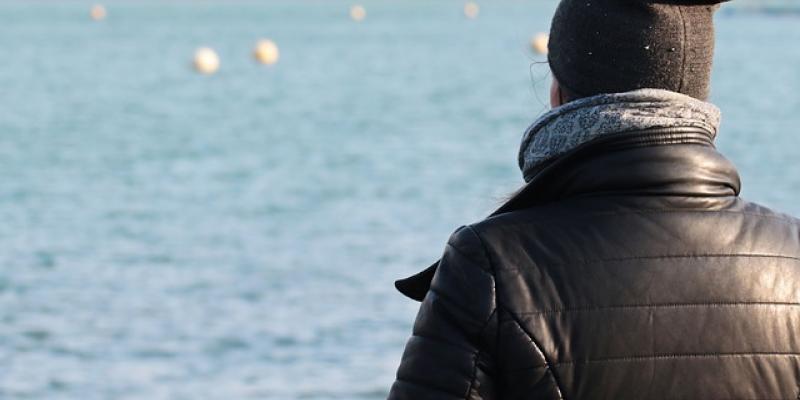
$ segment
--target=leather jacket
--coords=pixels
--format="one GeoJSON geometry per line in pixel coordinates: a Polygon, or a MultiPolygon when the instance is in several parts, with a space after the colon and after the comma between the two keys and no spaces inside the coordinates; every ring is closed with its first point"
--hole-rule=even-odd
{"type": "Polygon", "coordinates": [[[740,181],[736,168],[715,149],[709,134],[700,128],[682,128],[617,134],[585,144],[552,164],[488,219],[459,229],[450,237],[441,260],[420,274],[397,283],[398,290],[422,302],[389,398],[393,400],[455,399],[717,399],[800,399],[800,224],[797,219],[740,199],[740,181]]]}

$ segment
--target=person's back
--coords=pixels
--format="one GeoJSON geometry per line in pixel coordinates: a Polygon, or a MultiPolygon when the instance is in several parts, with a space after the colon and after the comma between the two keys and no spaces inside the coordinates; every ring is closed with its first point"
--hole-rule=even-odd
{"type": "MultiPolygon", "coordinates": [[[[737,170],[713,147],[719,121],[718,109],[704,102],[711,59],[689,40],[678,52],[682,58],[707,57],[709,63],[701,68],[690,60],[677,75],[693,74],[694,84],[678,87],[655,83],[656,89],[639,90],[641,79],[625,90],[592,89],[582,73],[565,70],[563,43],[579,48],[581,41],[555,24],[587,11],[576,7],[585,3],[563,0],[554,22],[550,64],[559,80],[570,81],[568,102],[563,102],[563,87],[554,89],[554,110],[539,119],[524,136],[519,160],[528,185],[493,216],[455,231],[440,261],[428,270],[398,283],[400,291],[423,302],[389,399],[800,399],[800,221],[738,198],[740,186],[737,170]]],[[[700,23],[714,12],[707,6],[673,6],[643,2],[642,9],[675,16],[677,23],[700,23]]],[[[606,5],[601,14],[630,0],[605,0],[586,3],[606,5]]]]}

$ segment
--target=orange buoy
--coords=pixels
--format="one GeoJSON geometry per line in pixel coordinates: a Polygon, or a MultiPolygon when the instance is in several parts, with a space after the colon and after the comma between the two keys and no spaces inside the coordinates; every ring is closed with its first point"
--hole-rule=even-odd
{"type": "Polygon", "coordinates": [[[354,5],[350,10],[350,15],[351,19],[357,22],[359,22],[363,21],[366,17],[366,9],[361,5],[354,5]]]}
{"type": "Polygon", "coordinates": [[[194,57],[194,67],[199,72],[206,75],[211,75],[218,71],[220,64],[220,60],[217,54],[213,49],[206,47],[201,47],[196,50],[194,57]]]}
{"type": "Polygon", "coordinates": [[[531,38],[530,43],[531,48],[535,53],[545,55],[548,53],[549,34],[542,33],[538,33],[531,38]]]}
{"type": "Polygon", "coordinates": [[[478,4],[474,2],[467,2],[464,7],[464,14],[467,18],[472,19],[476,19],[478,16],[480,12],[480,8],[478,4]]]}
{"type": "Polygon", "coordinates": [[[90,17],[95,21],[99,21],[104,20],[107,16],[107,11],[106,9],[103,5],[99,4],[95,4],[90,10],[90,17]]]}
{"type": "Polygon", "coordinates": [[[253,54],[256,60],[263,64],[268,65],[272,65],[278,62],[280,56],[280,52],[278,47],[276,43],[271,40],[267,39],[263,39],[258,41],[254,50],[253,54]]]}

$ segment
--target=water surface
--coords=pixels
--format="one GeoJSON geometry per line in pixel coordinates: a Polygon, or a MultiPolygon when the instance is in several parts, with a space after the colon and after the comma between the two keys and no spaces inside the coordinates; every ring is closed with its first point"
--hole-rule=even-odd
{"type": "MultiPolygon", "coordinates": [[[[107,2],[108,20],[95,24],[88,19],[88,2],[3,2],[0,11],[0,235],[0,399],[380,399],[386,396],[417,306],[393,292],[392,281],[426,266],[439,255],[449,234],[459,226],[480,219],[522,182],[515,157],[522,130],[546,108],[547,69],[527,48],[531,35],[548,29],[553,1],[486,1],[477,20],[465,20],[461,1],[367,1],[367,19],[358,25],[347,18],[349,2],[300,0],[259,2],[107,2]],[[198,46],[215,47],[223,62],[215,76],[199,76],[190,69],[191,55],[198,46]],[[249,54],[260,37],[272,37],[281,47],[282,61],[272,68],[255,65],[249,54]]],[[[746,197],[795,213],[800,212],[800,166],[797,162],[800,97],[800,25],[797,18],[731,12],[721,16],[713,98],[725,115],[718,146],[740,167],[746,197]]]]}

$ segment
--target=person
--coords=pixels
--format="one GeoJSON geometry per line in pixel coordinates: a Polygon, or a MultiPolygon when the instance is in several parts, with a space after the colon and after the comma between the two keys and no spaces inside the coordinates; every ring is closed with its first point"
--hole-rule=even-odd
{"type": "Polygon", "coordinates": [[[800,221],[740,198],[740,179],[735,168],[713,145],[721,119],[718,108],[707,102],[714,45],[713,16],[720,0],[561,0],[552,21],[548,61],[554,77],[550,110],[535,122],[524,134],[518,160],[527,184],[488,219],[458,229],[448,241],[441,259],[425,271],[396,283],[399,290],[422,303],[388,398],[392,400],[468,399],[800,399],[800,221]]]}

